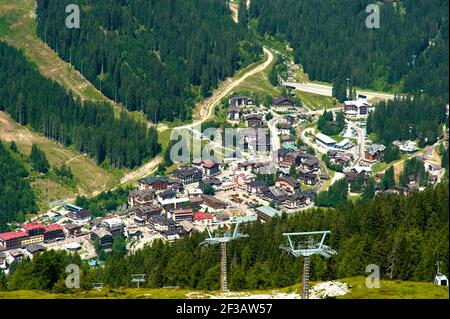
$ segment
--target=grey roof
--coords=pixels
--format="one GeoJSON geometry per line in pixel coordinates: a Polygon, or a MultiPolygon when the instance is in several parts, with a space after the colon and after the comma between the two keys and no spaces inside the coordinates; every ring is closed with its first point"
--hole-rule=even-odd
{"type": "Polygon", "coordinates": [[[256,210],[270,217],[273,217],[277,215],[281,215],[281,211],[275,209],[269,206],[263,206],[256,208],[256,210]]]}
{"type": "Polygon", "coordinates": [[[33,254],[40,251],[44,251],[46,249],[43,245],[37,244],[31,244],[26,247],[26,250],[32,254],[33,254]]]}

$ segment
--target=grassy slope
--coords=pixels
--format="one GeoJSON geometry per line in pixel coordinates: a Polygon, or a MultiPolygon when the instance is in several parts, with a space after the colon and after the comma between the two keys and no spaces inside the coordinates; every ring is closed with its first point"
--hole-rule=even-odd
{"type": "MultiPolygon", "coordinates": [[[[111,299],[127,299],[125,298],[139,299],[143,298],[150,299],[180,299],[188,298],[192,292],[192,297],[199,298],[208,298],[212,296],[220,296],[220,292],[208,292],[194,291],[182,289],[149,289],[145,288],[141,289],[132,288],[122,289],[108,289],[106,288],[101,291],[75,292],[70,294],[52,293],[36,291],[22,291],[0,292],[0,299],[10,298],[11,299],[36,299],[79,298],[102,299],[106,298],[111,299]]],[[[337,280],[349,284],[350,293],[346,295],[338,297],[340,299],[448,299],[448,288],[437,286],[431,283],[396,281],[388,281],[382,280],[379,289],[376,288],[370,289],[365,286],[365,277],[356,277],[337,280]]],[[[299,284],[294,286],[273,290],[257,290],[241,292],[235,295],[256,295],[278,293],[293,293],[299,291],[299,284]]],[[[232,297],[234,293],[229,293],[226,297],[232,297]]]]}
{"type": "Polygon", "coordinates": [[[109,189],[118,182],[119,177],[99,166],[91,159],[69,148],[65,148],[58,144],[43,137],[16,123],[5,112],[0,112],[0,139],[6,142],[15,141],[20,151],[27,155],[31,152],[31,147],[34,142],[44,151],[51,165],[56,166],[66,163],[71,169],[78,188],[75,190],[47,179],[40,179],[31,183],[38,197],[39,207],[43,209],[47,208],[48,202],[64,198],[64,199],[72,197],[77,193],[89,195],[98,191],[109,189]]]}

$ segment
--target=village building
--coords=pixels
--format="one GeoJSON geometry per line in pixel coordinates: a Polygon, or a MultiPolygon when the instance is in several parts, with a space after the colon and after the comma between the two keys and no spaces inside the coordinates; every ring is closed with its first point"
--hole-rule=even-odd
{"type": "Polygon", "coordinates": [[[98,242],[100,247],[104,249],[107,249],[112,247],[113,239],[113,237],[110,232],[105,229],[97,229],[99,230],[95,230],[90,233],[90,240],[95,243],[97,240],[98,242]]]}
{"type": "Polygon", "coordinates": [[[146,205],[151,204],[155,198],[155,191],[152,189],[145,189],[143,190],[135,190],[130,192],[128,198],[128,204],[130,207],[146,205]]]}
{"type": "Polygon", "coordinates": [[[306,171],[311,172],[318,171],[319,167],[319,160],[313,155],[307,154],[310,155],[306,159],[301,162],[300,169],[306,171]]]}
{"type": "Polygon", "coordinates": [[[203,170],[203,174],[206,176],[214,176],[220,174],[220,164],[214,161],[208,160],[205,161],[204,160],[202,166],[203,170]]]}
{"type": "Polygon", "coordinates": [[[263,206],[256,208],[255,211],[258,217],[259,218],[264,221],[270,221],[273,217],[277,216],[281,216],[282,212],[269,206],[263,206]]]}
{"type": "Polygon", "coordinates": [[[194,223],[195,223],[201,226],[211,226],[211,225],[213,221],[213,215],[210,213],[195,212],[193,217],[194,219],[194,223]]]}
{"type": "Polygon", "coordinates": [[[343,107],[343,111],[345,116],[349,118],[364,118],[368,116],[370,106],[369,105],[365,99],[359,98],[358,100],[354,101],[345,101],[343,107]]]}
{"type": "Polygon", "coordinates": [[[28,237],[28,233],[24,231],[20,231],[16,232],[12,232],[2,233],[0,235],[0,246],[6,249],[10,249],[19,248],[22,244],[22,240],[26,239],[28,237]]]}
{"type": "Polygon", "coordinates": [[[259,128],[263,127],[263,125],[262,116],[257,114],[251,114],[247,116],[246,115],[245,119],[247,123],[247,127],[250,128],[259,128]]]}
{"type": "Polygon", "coordinates": [[[254,180],[247,184],[247,193],[251,194],[255,194],[257,195],[265,193],[268,189],[268,188],[267,184],[263,181],[259,180],[254,180]]]}
{"type": "Polygon", "coordinates": [[[150,218],[150,217],[155,215],[159,215],[162,213],[162,209],[160,206],[152,204],[147,206],[137,207],[135,210],[135,221],[136,221],[140,224],[147,223],[150,218]]]}
{"type": "Polygon", "coordinates": [[[373,143],[375,144],[368,145],[365,150],[365,159],[370,162],[381,161],[383,157],[383,156],[386,149],[385,145],[373,143]]]}
{"type": "Polygon", "coordinates": [[[229,99],[229,103],[230,107],[244,108],[247,107],[255,105],[255,101],[251,98],[247,96],[233,96],[229,99]]]}
{"type": "Polygon", "coordinates": [[[200,182],[202,178],[202,171],[199,169],[195,167],[191,166],[181,166],[176,169],[173,172],[174,177],[186,185],[198,182],[200,182]]]}
{"type": "Polygon", "coordinates": [[[203,204],[215,210],[218,210],[227,208],[229,205],[225,202],[215,197],[209,195],[203,194],[201,196],[203,200],[203,204]]]}
{"type": "Polygon", "coordinates": [[[124,231],[125,225],[121,218],[107,218],[102,221],[102,224],[105,229],[107,229],[114,239],[115,238],[124,235],[124,231]]]}
{"type": "Polygon", "coordinates": [[[300,152],[296,151],[294,151],[284,148],[280,148],[278,151],[278,165],[283,168],[289,168],[293,165],[297,166],[301,164],[302,158],[300,152]]]}
{"type": "Polygon", "coordinates": [[[215,191],[220,191],[222,188],[222,182],[220,179],[213,177],[212,178],[208,178],[204,179],[199,183],[199,187],[202,189],[206,186],[211,186],[214,190],[215,191]]]}
{"type": "Polygon", "coordinates": [[[279,133],[282,135],[290,135],[292,127],[292,125],[288,123],[281,123],[279,126],[279,133]]]}
{"type": "Polygon", "coordinates": [[[174,210],[173,212],[169,212],[168,214],[168,218],[170,218],[174,220],[177,223],[184,220],[191,221],[193,221],[193,216],[194,214],[192,209],[183,209],[181,210],[174,210]]]}
{"type": "Polygon", "coordinates": [[[227,111],[227,118],[232,121],[238,121],[241,119],[242,115],[241,109],[239,107],[231,106],[230,106],[227,111]]]}
{"type": "Polygon", "coordinates": [[[312,186],[318,183],[318,175],[314,173],[310,172],[305,172],[301,170],[299,174],[299,178],[305,185],[312,186]]]}
{"type": "Polygon", "coordinates": [[[32,258],[37,254],[46,250],[46,249],[43,245],[37,244],[31,244],[27,246],[26,246],[25,250],[27,254],[30,258],[32,258]]]}
{"type": "Polygon", "coordinates": [[[80,225],[70,224],[64,226],[64,231],[66,235],[66,237],[72,238],[81,235],[81,227],[80,225]]]}
{"type": "Polygon", "coordinates": [[[320,132],[316,134],[316,142],[323,147],[327,149],[329,149],[334,148],[337,142],[335,140],[328,136],[320,132]]]}
{"type": "Polygon", "coordinates": [[[300,189],[300,184],[298,181],[291,177],[287,176],[288,177],[282,177],[278,178],[275,184],[276,187],[281,188],[285,190],[289,193],[294,193],[298,190],[300,189]]]}
{"type": "Polygon", "coordinates": [[[67,204],[66,203],[65,208],[69,211],[68,216],[74,223],[84,223],[89,222],[92,218],[91,213],[86,209],[71,204],[67,204]]]}
{"type": "Polygon", "coordinates": [[[286,97],[281,96],[273,99],[270,106],[272,108],[276,111],[286,111],[290,108],[295,107],[294,102],[288,98],[286,97]]]}

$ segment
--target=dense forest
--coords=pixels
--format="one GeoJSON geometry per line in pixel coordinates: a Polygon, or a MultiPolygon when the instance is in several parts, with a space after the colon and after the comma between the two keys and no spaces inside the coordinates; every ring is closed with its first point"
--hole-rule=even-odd
{"type": "Polygon", "coordinates": [[[432,98],[420,95],[413,96],[415,97],[399,98],[386,102],[384,101],[377,104],[374,111],[370,113],[367,122],[367,134],[376,133],[376,140],[386,145],[388,145],[396,140],[418,140],[420,146],[429,145],[433,144],[442,136],[441,128],[448,120],[446,113],[445,100],[438,98],[432,98]]]}
{"type": "Polygon", "coordinates": [[[341,112],[337,112],[335,117],[334,119],[333,112],[329,112],[325,109],[322,115],[319,117],[317,125],[318,130],[327,135],[337,135],[341,133],[344,129],[345,125],[345,118],[343,113],[341,112]]]}
{"type": "Polygon", "coordinates": [[[11,151],[6,148],[0,141],[0,232],[7,230],[7,223],[14,221],[23,222],[25,219],[25,214],[37,212],[37,207],[34,194],[30,186],[29,182],[25,179],[29,174],[26,168],[16,159],[12,156],[11,151]]]}
{"type": "MultiPolygon", "coordinates": [[[[246,225],[244,230],[250,238],[231,243],[228,250],[229,270],[229,286],[231,290],[272,288],[292,285],[299,282],[302,266],[301,261],[278,249],[287,240],[281,235],[285,232],[296,231],[331,230],[331,236],[326,243],[339,253],[329,260],[312,256],[311,280],[323,280],[365,275],[366,266],[370,264],[379,265],[382,279],[431,281],[436,271],[435,262],[440,259],[443,270],[448,268],[448,184],[442,184],[422,192],[417,192],[407,197],[396,195],[386,195],[354,205],[349,203],[334,210],[315,209],[305,212],[275,218],[264,224],[258,222],[246,225]]],[[[159,241],[126,257],[120,248],[113,252],[102,267],[84,271],[82,275],[82,287],[92,289],[92,282],[101,282],[110,287],[129,287],[132,273],[147,273],[145,287],[176,286],[203,289],[218,289],[220,273],[219,263],[220,255],[218,247],[199,247],[199,243],[204,239],[204,234],[197,233],[170,244],[159,241]]],[[[49,251],[40,255],[30,262],[25,261],[16,266],[9,277],[3,279],[3,289],[61,289],[61,282],[66,275],[62,263],[68,259],[64,252],[49,251]],[[39,266],[52,264],[52,277],[39,266]]]]}
{"type": "Polygon", "coordinates": [[[366,13],[367,5],[375,3],[371,0],[309,0],[305,1],[289,0],[251,0],[250,17],[257,20],[257,30],[261,35],[268,34],[278,38],[285,37],[293,48],[296,62],[302,64],[310,79],[336,83],[337,78],[341,82],[349,78],[351,85],[374,89],[416,93],[421,91],[430,96],[448,96],[449,68],[448,16],[449,4],[447,0],[424,0],[378,1],[380,8],[380,28],[368,29],[365,22],[370,13],[366,13]]]}
{"type": "Polygon", "coordinates": [[[55,82],[43,77],[35,67],[19,51],[0,41],[0,111],[6,111],[19,123],[23,125],[29,125],[35,130],[41,133],[46,137],[64,145],[74,145],[78,151],[85,153],[96,159],[98,163],[106,163],[120,168],[137,166],[145,159],[155,155],[160,151],[157,132],[154,128],[147,129],[146,124],[135,120],[125,112],[121,112],[119,116],[115,116],[113,108],[109,105],[90,102],[82,103],[55,82]]]}
{"type": "Polygon", "coordinates": [[[38,35],[65,60],[70,62],[108,97],[124,104],[128,110],[143,110],[151,121],[182,119],[187,120],[191,118],[195,100],[199,96],[206,96],[217,86],[220,81],[233,74],[236,70],[257,60],[262,52],[261,48],[249,41],[249,34],[243,26],[232,23],[229,9],[224,0],[124,0],[120,1],[98,0],[63,0],[59,1],[37,0],[38,35]],[[82,28],[76,29],[65,28],[65,9],[67,4],[80,4],[82,28]]]}

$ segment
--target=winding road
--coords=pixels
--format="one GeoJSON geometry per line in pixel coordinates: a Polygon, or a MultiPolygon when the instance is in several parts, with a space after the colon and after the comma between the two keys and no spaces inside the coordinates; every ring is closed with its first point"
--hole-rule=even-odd
{"type": "MultiPolygon", "coordinates": [[[[274,54],[268,49],[264,47],[264,53],[267,58],[264,62],[253,68],[238,78],[232,78],[225,81],[221,84],[220,88],[215,91],[212,96],[205,101],[201,107],[200,111],[201,119],[185,125],[174,128],[174,130],[180,130],[184,129],[192,131],[195,131],[196,128],[200,128],[201,124],[208,120],[213,114],[214,109],[221,101],[225,97],[231,93],[235,88],[241,84],[248,78],[261,72],[263,72],[270,66],[274,59],[274,54]]],[[[131,172],[125,175],[121,178],[120,185],[140,179],[154,172],[163,159],[161,156],[157,156],[151,161],[131,172]]]]}

